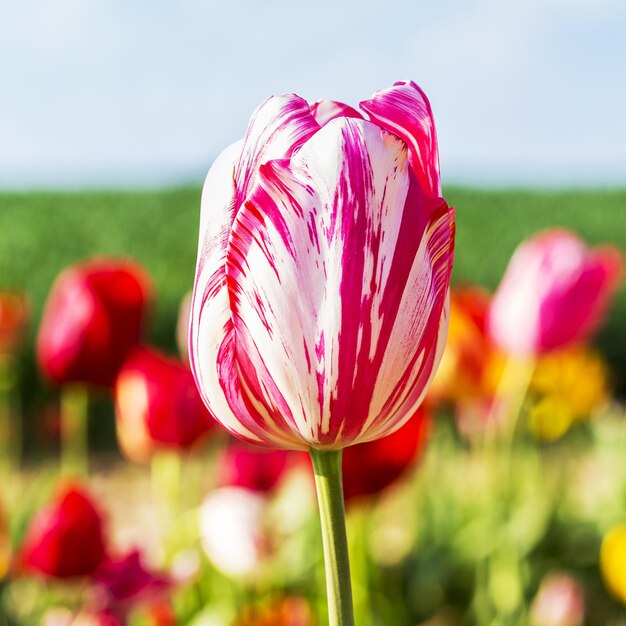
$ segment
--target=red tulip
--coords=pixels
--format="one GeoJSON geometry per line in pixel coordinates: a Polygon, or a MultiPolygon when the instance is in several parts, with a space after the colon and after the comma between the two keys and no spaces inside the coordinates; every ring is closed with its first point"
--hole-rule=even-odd
{"type": "Polygon", "coordinates": [[[430,420],[425,410],[421,407],[408,422],[392,434],[374,441],[345,448],[343,452],[343,481],[344,497],[347,502],[359,497],[373,495],[381,492],[399,479],[415,460],[423,448],[428,434],[430,420]]]}
{"type": "Polygon", "coordinates": [[[68,578],[92,575],[103,561],[106,555],[105,541],[102,517],[88,493],[80,485],[70,484],[60,489],[52,503],[41,509],[32,520],[27,530],[21,553],[21,562],[25,569],[55,578],[68,578]]]}
{"type": "Polygon", "coordinates": [[[14,291],[0,291],[0,355],[13,352],[17,349],[23,338],[30,314],[30,305],[26,294],[14,291]]]}
{"type": "Polygon", "coordinates": [[[117,425],[120,442],[131,458],[137,460],[143,449],[147,454],[157,445],[179,449],[189,449],[216,424],[200,398],[189,368],[180,360],[167,357],[152,348],[141,346],[132,352],[120,371],[114,389],[117,425]]]}
{"type": "Polygon", "coordinates": [[[431,107],[424,93],[414,82],[399,82],[360,104],[363,113],[337,102],[310,103],[295,95],[268,98],[253,114],[244,140],[223,151],[209,172],[203,191],[199,250],[190,327],[190,362],[206,405],[231,433],[252,443],[287,449],[337,449],[383,437],[402,426],[421,404],[441,357],[447,329],[447,299],[453,255],[454,214],[441,196],[437,142],[431,107]]]}
{"type": "Polygon", "coordinates": [[[218,463],[218,481],[220,485],[241,487],[258,492],[267,492],[272,490],[279,482],[284,475],[289,465],[289,452],[282,450],[270,450],[247,444],[233,439],[222,453],[218,463]]]}
{"type": "Polygon", "coordinates": [[[488,318],[489,333],[496,344],[506,352],[523,355],[536,355],[586,339],[600,324],[621,277],[623,261],[619,250],[608,246],[590,249],[575,235],[563,230],[549,230],[536,235],[522,243],[515,252],[499,287],[492,300],[488,318]]]}
{"type": "Polygon", "coordinates": [[[45,307],[37,341],[37,356],[41,371],[51,380],[58,383],[84,383],[107,387],[112,385],[127,354],[137,344],[145,314],[146,305],[151,289],[149,280],[143,269],[127,260],[97,259],[68,268],[56,280],[45,307]]]}

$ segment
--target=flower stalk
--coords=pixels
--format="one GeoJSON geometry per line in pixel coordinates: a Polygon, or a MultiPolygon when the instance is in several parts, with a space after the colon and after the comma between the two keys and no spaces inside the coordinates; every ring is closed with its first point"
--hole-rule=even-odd
{"type": "Polygon", "coordinates": [[[313,466],[321,521],[326,577],[329,618],[329,626],[354,626],[352,595],[342,482],[342,450],[321,450],[311,449],[310,454],[313,466]]]}
{"type": "Polygon", "coordinates": [[[79,476],[87,476],[88,472],[88,393],[86,387],[80,384],[65,385],[61,393],[61,473],[66,474],[73,474],[79,476]]]}

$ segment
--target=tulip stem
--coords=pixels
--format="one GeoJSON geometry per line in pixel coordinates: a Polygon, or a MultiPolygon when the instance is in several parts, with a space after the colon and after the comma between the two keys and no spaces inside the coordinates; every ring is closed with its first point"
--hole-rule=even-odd
{"type": "Polygon", "coordinates": [[[88,396],[87,389],[81,385],[68,385],[61,391],[61,473],[66,474],[74,474],[80,476],[86,476],[88,472],[88,396]]]}
{"type": "Polygon", "coordinates": [[[310,454],[313,466],[321,521],[327,588],[329,619],[330,626],[354,626],[354,621],[349,559],[345,519],[342,479],[342,450],[321,450],[311,449],[310,454]]]}

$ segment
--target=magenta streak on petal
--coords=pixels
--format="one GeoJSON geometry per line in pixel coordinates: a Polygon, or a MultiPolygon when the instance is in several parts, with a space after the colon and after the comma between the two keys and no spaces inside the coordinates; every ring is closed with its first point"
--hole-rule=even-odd
{"type": "Polygon", "coordinates": [[[232,356],[251,404],[262,405],[264,415],[246,422],[247,429],[266,427],[276,439],[276,428],[284,424],[284,446],[296,439],[316,445],[340,446],[353,441],[369,419],[374,391],[378,393],[373,429],[413,406],[424,389],[414,389],[416,382],[423,384],[430,378],[434,356],[421,356],[436,340],[447,289],[452,248],[451,216],[444,202],[427,196],[406,164],[406,152],[401,142],[367,121],[342,119],[330,123],[302,149],[302,157],[291,161],[272,161],[261,167],[258,182],[233,224],[227,259],[227,273],[236,345],[232,356]],[[386,367],[384,381],[379,384],[381,364],[386,367]],[[259,312],[259,302],[272,303],[259,312]]]}
{"type": "MultiPolygon", "coordinates": [[[[362,295],[362,286],[356,277],[364,275],[365,249],[373,253],[375,266],[388,260],[378,258],[381,232],[373,232],[368,223],[368,212],[364,210],[356,215],[354,220],[343,224],[345,248],[345,279],[341,285],[341,300],[343,304],[343,331],[340,344],[340,378],[337,384],[338,394],[332,404],[331,413],[345,419],[341,437],[350,440],[356,436],[369,416],[372,395],[399,309],[400,300],[419,246],[427,226],[427,219],[435,207],[412,179],[404,208],[400,230],[389,272],[390,278],[386,285],[373,284],[372,293],[381,290],[381,310],[385,312],[374,351],[371,356],[371,299],[362,295]],[[365,242],[360,241],[364,232],[369,234],[365,242]],[[353,320],[361,320],[361,328],[353,320]],[[359,332],[362,339],[359,347],[359,332]]],[[[370,181],[358,172],[359,168],[367,169],[365,158],[359,163],[358,152],[352,151],[345,183],[352,186],[353,201],[357,207],[366,207],[365,196],[370,181]],[[362,183],[362,187],[355,189],[355,181],[362,183]]],[[[447,286],[439,279],[431,285],[432,314],[424,341],[431,344],[436,338],[447,286]]],[[[404,373],[398,372],[398,382],[387,404],[393,404],[394,394],[406,389],[413,363],[408,362],[404,373]]],[[[335,419],[334,426],[329,434],[329,442],[336,438],[341,421],[335,419]]],[[[447,259],[442,258],[439,262],[448,266],[447,259]]],[[[420,350],[415,346],[415,359],[420,350]]],[[[346,138],[347,143],[355,138],[346,138]]]]}
{"type": "Polygon", "coordinates": [[[436,313],[444,306],[452,269],[454,234],[453,210],[443,202],[433,213],[430,224],[437,224],[435,231],[429,240],[430,258],[433,264],[432,296],[435,303],[432,309],[432,317],[427,326],[420,343],[420,351],[416,353],[412,361],[408,363],[404,373],[390,393],[381,413],[383,416],[396,414],[394,421],[398,423],[411,416],[412,412],[427,386],[430,379],[434,373],[433,368],[437,366],[437,345],[439,337],[441,313],[436,313]],[[425,360],[421,363],[418,377],[411,382],[410,375],[414,365],[421,353],[425,360]],[[397,415],[397,407],[404,405],[403,415],[397,415]]]}
{"type": "Polygon", "coordinates": [[[441,187],[439,171],[439,160],[435,125],[431,107],[428,98],[415,82],[396,82],[393,87],[375,93],[371,99],[361,102],[360,106],[369,116],[372,121],[401,138],[409,147],[410,161],[417,178],[429,196],[441,196],[441,187]]]}
{"type": "Polygon", "coordinates": [[[330,121],[339,117],[349,117],[363,119],[362,115],[359,111],[344,103],[337,101],[322,99],[311,104],[310,109],[312,114],[319,125],[324,126],[330,121]]]}
{"type": "MultiPolygon", "coordinates": [[[[258,398],[263,396],[262,391],[256,383],[252,398],[242,386],[241,380],[251,380],[257,383],[257,377],[246,370],[252,367],[245,351],[235,356],[235,334],[230,332],[221,346],[218,358],[219,378],[229,406],[244,427],[259,437],[260,441],[244,437],[239,432],[232,430],[233,434],[252,443],[272,445],[273,439],[277,448],[284,446],[287,440],[283,433],[289,431],[282,420],[280,410],[285,410],[284,406],[272,414],[268,415],[258,410],[258,398]]],[[[298,447],[299,441],[293,441],[291,447],[298,447]]]]}
{"type": "Polygon", "coordinates": [[[237,210],[240,209],[254,183],[259,166],[272,159],[290,158],[297,149],[320,128],[312,115],[307,101],[293,94],[282,96],[272,97],[265,101],[252,115],[245,138],[241,156],[235,168],[235,179],[237,191],[237,210]]]}

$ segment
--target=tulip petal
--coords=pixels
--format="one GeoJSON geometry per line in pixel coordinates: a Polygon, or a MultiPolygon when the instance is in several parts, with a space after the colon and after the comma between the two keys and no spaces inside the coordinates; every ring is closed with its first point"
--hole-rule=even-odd
{"type": "Polygon", "coordinates": [[[408,166],[405,144],[368,121],[343,118],[330,121],[290,160],[272,161],[260,167],[258,183],[234,221],[229,247],[227,270],[235,340],[221,353],[228,372],[221,384],[232,386],[228,398],[233,413],[242,405],[255,406],[256,414],[244,427],[276,445],[334,447],[369,440],[374,433],[395,431],[415,411],[440,355],[442,321],[450,272],[453,240],[452,213],[443,200],[427,197],[408,166]],[[232,385],[232,372],[240,374],[236,386],[232,385]]]}
{"type": "Polygon", "coordinates": [[[239,141],[223,151],[213,164],[206,178],[202,193],[199,249],[189,331],[189,344],[190,364],[198,388],[205,404],[214,415],[219,415],[221,423],[229,417],[236,422],[219,384],[218,374],[215,366],[220,348],[232,327],[228,294],[226,289],[225,264],[227,245],[236,205],[236,196],[234,178],[235,165],[240,158],[243,142],[239,141]]]}
{"type": "MultiPolygon", "coordinates": [[[[228,359],[220,359],[220,354],[228,354],[231,343],[227,336],[233,329],[230,319],[230,306],[226,289],[225,264],[226,246],[233,221],[252,184],[256,182],[256,172],[261,164],[269,159],[291,156],[320,126],[315,121],[305,100],[294,95],[268,98],[253,114],[244,140],[229,147],[219,156],[209,172],[203,189],[200,231],[201,237],[191,314],[190,335],[190,364],[205,403],[212,413],[220,416],[220,421],[235,434],[257,444],[260,440],[241,423],[264,421],[266,416],[260,416],[247,401],[238,406],[227,401],[219,381],[221,367],[223,376],[228,359]]],[[[238,384],[235,375],[231,380],[231,387],[238,384]]]]}
{"type": "Polygon", "coordinates": [[[238,208],[246,198],[251,187],[256,181],[256,173],[260,165],[270,160],[280,158],[288,158],[320,128],[313,115],[307,101],[294,94],[270,97],[257,108],[252,116],[245,136],[241,154],[235,169],[238,208]]]}
{"type": "Polygon", "coordinates": [[[417,84],[412,81],[400,81],[390,88],[376,92],[371,99],[361,102],[360,106],[376,124],[400,137],[408,145],[410,163],[420,183],[427,194],[431,196],[441,196],[441,186],[439,170],[439,160],[435,124],[429,100],[417,84]]]}
{"type": "Polygon", "coordinates": [[[324,126],[330,121],[339,117],[350,117],[359,119],[363,119],[363,115],[358,111],[352,107],[344,103],[337,101],[323,99],[310,104],[310,110],[316,121],[320,126],[324,126]]]}

